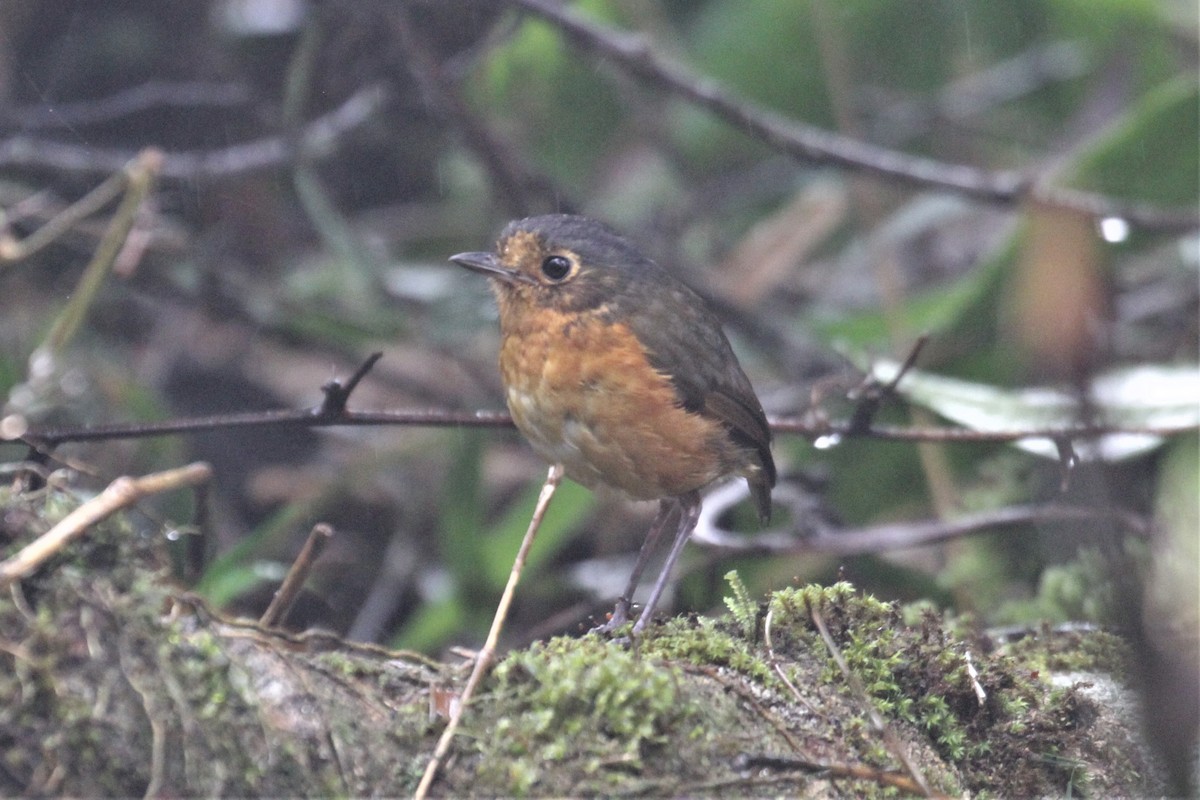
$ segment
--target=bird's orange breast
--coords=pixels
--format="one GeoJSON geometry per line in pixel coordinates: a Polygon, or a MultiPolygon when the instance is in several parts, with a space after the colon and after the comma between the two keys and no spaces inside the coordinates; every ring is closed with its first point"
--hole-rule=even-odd
{"type": "Polygon", "coordinates": [[[637,499],[652,499],[677,495],[697,489],[744,466],[744,457],[733,445],[724,427],[712,418],[683,409],[668,376],[651,367],[644,347],[626,325],[606,319],[603,309],[573,315],[548,308],[501,308],[503,339],[499,362],[507,393],[507,403],[516,424],[542,458],[564,465],[567,475],[587,486],[610,485],[637,499]]]}

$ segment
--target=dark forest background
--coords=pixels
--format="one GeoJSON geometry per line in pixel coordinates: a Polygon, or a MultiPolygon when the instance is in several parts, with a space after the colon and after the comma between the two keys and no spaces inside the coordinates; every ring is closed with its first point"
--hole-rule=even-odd
{"type": "MultiPolygon", "coordinates": [[[[576,211],[607,219],[715,304],[770,416],[793,423],[775,433],[781,476],[775,529],[759,532],[743,504],[718,518],[748,552],[692,545],[670,611],[718,610],[732,568],[754,593],[841,576],[877,595],[972,615],[983,625],[1092,622],[1131,628],[1185,674],[1197,664],[1198,461],[1197,14],[1194,2],[1039,0],[956,2],[769,0],[526,2],[32,2],[0,1],[0,352],[5,434],[315,405],[326,380],[349,375],[374,350],[385,354],[350,399],[353,410],[500,411],[495,312],[485,285],[445,261],[455,251],[487,249],[505,220],[535,212],[576,211]],[[838,427],[877,400],[876,425],[897,435],[837,435],[838,427]],[[1090,425],[1114,435],[1019,440],[1021,432],[1090,425]],[[923,334],[929,340],[894,391],[880,390],[923,334]],[[105,233],[123,221],[132,227],[106,260],[105,233]],[[121,200],[150,173],[154,183],[138,204],[121,200]]],[[[452,643],[479,644],[545,469],[512,429],[428,424],[314,429],[248,428],[59,445],[50,460],[85,494],[113,479],[202,459],[214,464],[213,527],[202,563],[179,564],[198,592],[228,611],[258,615],[314,521],[337,530],[291,623],[436,654],[452,643]]],[[[590,626],[616,597],[654,509],[564,485],[540,536],[507,635],[512,643],[590,626]]],[[[161,536],[190,517],[188,497],[145,506],[147,530],[161,536]]],[[[0,444],[4,461],[25,459],[25,444],[0,444]]]]}

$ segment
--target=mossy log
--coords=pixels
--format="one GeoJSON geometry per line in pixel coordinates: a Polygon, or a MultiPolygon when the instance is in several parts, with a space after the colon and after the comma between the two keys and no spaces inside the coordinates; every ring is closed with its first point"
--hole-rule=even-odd
{"type": "MultiPolygon", "coordinates": [[[[531,795],[848,796],[905,793],[922,781],[934,792],[958,796],[1144,795],[1162,792],[1159,774],[1138,733],[1138,716],[1120,683],[1124,646],[1106,633],[1032,634],[1013,645],[954,628],[932,613],[909,613],[840,585],[784,589],[760,604],[735,591],[728,618],[678,618],[653,628],[633,647],[591,636],[557,639],[506,655],[469,709],[436,795],[531,795]],[[814,608],[861,688],[854,690],[813,623],[814,608]],[[873,726],[868,705],[885,724],[873,726]]],[[[159,541],[122,514],[106,520],[0,598],[0,795],[135,796],[397,796],[413,793],[444,722],[440,710],[467,673],[416,655],[347,643],[329,634],[291,635],[220,616],[167,580],[159,541]]],[[[0,543],[7,555],[66,514],[76,502],[56,489],[30,493],[3,492],[0,543]]]]}

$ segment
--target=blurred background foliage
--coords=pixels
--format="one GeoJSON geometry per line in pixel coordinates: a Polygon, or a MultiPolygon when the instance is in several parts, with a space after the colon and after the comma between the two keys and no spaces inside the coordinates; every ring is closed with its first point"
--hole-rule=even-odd
{"type": "MultiPolygon", "coordinates": [[[[571,209],[608,219],[716,305],[770,415],[845,417],[853,408],[843,397],[874,359],[904,356],[922,332],[932,337],[917,368],[966,381],[1010,428],[1037,424],[1009,391],[1042,386],[1085,397],[1094,376],[1156,364],[1172,377],[1121,406],[1150,427],[1197,416],[1198,248],[1196,231],[1150,231],[1037,205],[1007,207],[789,158],[605,58],[582,52],[552,25],[497,2],[45,2],[0,2],[0,226],[14,240],[32,234],[145,146],[210,161],[163,175],[135,219],[131,242],[86,307],[83,326],[49,359],[41,348],[95,252],[114,205],[70,226],[33,256],[0,263],[0,384],[8,414],[44,427],[316,405],[324,381],[349,374],[374,349],[386,355],[351,400],[354,409],[501,409],[495,314],[486,286],[445,262],[450,253],[488,248],[503,222],[518,214],[571,209]],[[385,98],[325,149],[252,167],[238,146],[269,141],[286,146],[372,87],[385,98]]],[[[1170,207],[1197,204],[1197,10],[1192,0],[963,0],[917,3],[906,0],[582,0],[572,9],[617,31],[639,32],[657,52],[777,114],[903,151],[1170,207]]],[[[297,431],[250,429],[61,447],[54,456],[84,472],[83,487],[200,457],[215,464],[214,534],[196,589],[225,608],[257,615],[313,522],[324,519],[337,530],[291,623],[429,651],[481,640],[545,469],[512,431],[393,427],[297,431]]],[[[1075,469],[1064,492],[1059,461],[997,444],[916,445],[857,438],[821,450],[796,435],[776,437],[782,480],[806,501],[778,516],[800,536],[1044,501],[1115,508],[1159,523],[1150,541],[1108,523],[1058,521],[996,530],[945,544],[852,556],[736,557],[690,547],[674,609],[719,610],[726,571],[736,566],[752,593],[841,574],[885,598],[924,599],[992,624],[1071,620],[1111,621],[1122,573],[1154,577],[1147,604],[1194,646],[1197,586],[1197,436],[1187,433],[1075,469]]],[[[582,629],[611,607],[654,510],[567,485],[555,502],[520,590],[511,641],[582,629]]],[[[953,400],[934,384],[922,399],[887,406],[882,421],[931,425],[953,400]]],[[[149,512],[148,525],[188,519],[188,499],[176,498],[149,512]]],[[[24,446],[0,444],[6,462],[25,457],[24,446]]]]}

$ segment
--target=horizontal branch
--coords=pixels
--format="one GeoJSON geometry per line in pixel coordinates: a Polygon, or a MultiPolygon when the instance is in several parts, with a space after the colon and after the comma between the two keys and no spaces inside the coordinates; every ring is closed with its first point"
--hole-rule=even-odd
{"type": "MultiPolygon", "coordinates": [[[[801,513],[791,529],[766,531],[756,535],[726,530],[718,523],[727,510],[745,498],[746,490],[739,484],[729,483],[707,494],[692,540],[703,546],[727,552],[751,555],[787,555],[818,554],[844,557],[930,545],[1006,527],[1082,522],[1091,523],[1109,521],[1142,537],[1150,532],[1151,522],[1125,509],[1051,503],[1011,506],[949,518],[895,522],[856,528],[801,529],[812,518],[801,513]]],[[[779,486],[774,494],[779,507],[786,507],[794,492],[791,487],[779,486]]]]}
{"type": "MultiPolygon", "coordinates": [[[[18,413],[0,420],[0,440],[22,440],[36,448],[50,448],[68,442],[128,439],[248,427],[314,428],[336,426],[397,425],[401,426],[513,428],[510,414],[498,411],[455,411],[443,409],[393,411],[353,411],[346,407],[353,392],[382,356],[382,352],[372,353],[347,380],[332,379],[320,388],[326,397],[322,403],[309,409],[287,409],[204,416],[161,421],[43,429],[30,428],[18,413]]],[[[1095,424],[989,431],[944,427],[908,427],[876,425],[871,421],[879,397],[869,394],[849,421],[814,420],[809,417],[775,417],[768,420],[772,432],[802,435],[815,441],[824,438],[831,447],[843,438],[863,437],[888,440],[923,442],[1001,443],[1043,437],[1061,443],[1060,449],[1074,439],[1085,439],[1112,434],[1138,434],[1166,436],[1197,430],[1195,425],[1159,426],[1108,426],[1095,424]]],[[[890,391],[917,356],[925,340],[921,338],[892,383],[880,389],[890,391]]]]}
{"type": "Polygon", "coordinates": [[[151,112],[160,108],[228,108],[248,105],[254,99],[250,89],[245,85],[204,81],[156,81],[152,80],[95,100],[43,103],[0,111],[0,122],[22,130],[41,129],[70,130],[79,126],[102,124],[136,114],[151,112]]]}
{"type": "Polygon", "coordinates": [[[67,442],[74,442],[140,438],[251,427],[307,428],[384,425],[442,427],[477,427],[496,428],[513,427],[508,413],[493,411],[460,412],[441,410],[419,410],[384,412],[364,412],[346,411],[336,415],[321,414],[318,410],[292,410],[288,409],[173,419],[159,422],[99,425],[45,430],[31,429],[19,437],[32,444],[52,447],[67,442]]]}
{"type": "Polygon", "coordinates": [[[1142,203],[1127,202],[1104,195],[1049,185],[1019,171],[991,170],[933,160],[882,147],[791,120],[739,99],[713,79],[697,75],[675,62],[658,54],[662,51],[645,35],[617,30],[589,20],[566,5],[548,0],[507,0],[511,5],[544,19],[582,48],[595,53],[641,78],[708,110],[716,117],[778,151],[807,162],[833,165],[872,174],[918,186],[949,190],[986,201],[1013,204],[1029,200],[1098,217],[1120,217],[1142,228],[1180,232],[1200,227],[1200,218],[1194,209],[1164,208],[1142,203]]]}
{"type": "MultiPolygon", "coordinates": [[[[512,428],[511,416],[501,411],[454,411],[442,409],[367,412],[344,410],[329,414],[316,408],[265,411],[194,417],[152,422],[39,429],[31,428],[14,437],[38,446],[51,447],[68,442],[142,438],[248,427],[314,428],[337,426],[407,426],[485,428],[512,428]]],[[[799,435],[810,439],[831,438],[863,438],[910,442],[1005,443],[1034,438],[1058,440],[1084,439],[1113,434],[1137,434],[1169,436],[1197,430],[1196,425],[1156,426],[1114,426],[1092,425],[1036,427],[998,431],[982,431],[953,427],[914,427],[879,425],[862,428],[851,421],[816,422],[794,417],[771,417],[768,424],[774,433],[799,435]]]]}

